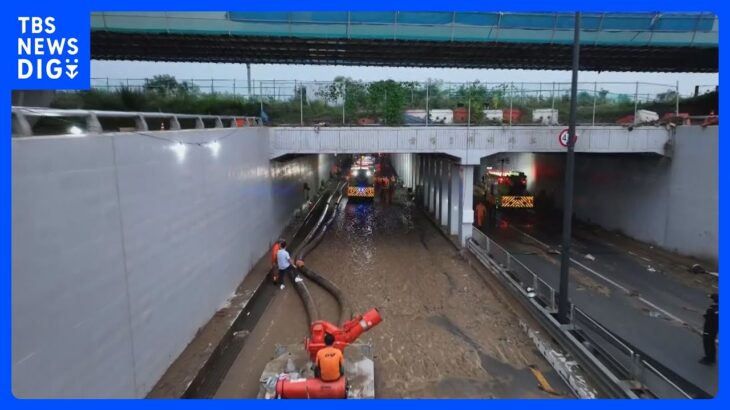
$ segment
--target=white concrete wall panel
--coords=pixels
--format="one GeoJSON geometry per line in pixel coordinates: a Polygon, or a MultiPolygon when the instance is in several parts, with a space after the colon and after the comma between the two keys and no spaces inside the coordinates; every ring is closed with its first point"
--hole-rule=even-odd
{"type": "Polygon", "coordinates": [[[12,227],[12,362],[13,392],[16,397],[125,397],[134,391],[134,371],[121,230],[116,190],[111,138],[85,138],[81,139],[54,139],[13,141],[12,227]]]}
{"type": "Polygon", "coordinates": [[[217,156],[205,146],[188,146],[182,159],[171,147],[175,144],[135,133],[124,133],[74,138],[30,138],[13,140],[13,393],[19,397],[143,397],[206,321],[223,304],[304,199],[303,182],[307,182],[314,193],[325,170],[329,171],[329,156],[307,156],[270,163],[266,154],[270,147],[267,128],[234,129],[169,131],[155,134],[169,139],[200,143],[220,140],[217,156]]]}

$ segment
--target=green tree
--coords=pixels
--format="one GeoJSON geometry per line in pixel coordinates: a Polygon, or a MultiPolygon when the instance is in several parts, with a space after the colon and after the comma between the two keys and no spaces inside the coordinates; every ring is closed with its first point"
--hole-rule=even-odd
{"type": "Polygon", "coordinates": [[[175,95],[192,93],[197,92],[197,87],[184,81],[179,83],[174,76],[168,75],[157,75],[152,78],[145,81],[144,89],[146,91],[156,93],[162,95],[175,95]]]}
{"type": "Polygon", "coordinates": [[[362,82],[356,81],[346,77],[338,76],[329,85],[319,89],[315,95],[323,99],[327,102],[335,103],[344,101],[346,120],[352,122],[356,120],[359,115],[366,111],[367,99],[367,88],[362,82]]]}
{"type": "Polygon", "coordinates": [[[457,101],[465,107],[470,107],[470,122],[477,124],[483,120],[484,116],[483,108],[486,105],[489,98],[489,91],[477,81],[476,82],[460,85],[456,92],[457,101]]]}
{"type": "Polygon", "coordinates": [[[379,116],[387,125],[398,125],[404,122],[404,115],[406,104],[406,96],[410,97],[410,93],[401,83],[391,80],[372,82],[367,86],[367,109],[370,114],[379,116]]]}

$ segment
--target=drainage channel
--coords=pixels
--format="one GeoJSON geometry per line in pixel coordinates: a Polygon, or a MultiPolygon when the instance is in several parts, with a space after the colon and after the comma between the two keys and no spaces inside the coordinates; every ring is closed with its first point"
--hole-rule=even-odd
{"type": "MultiPolygon", "coordinates": [[[[228,330],[220,343],[214,350],[210,359],[195,377],[186,390],[182,398],[213,398],[246,342],[248,334],[254,329],[262,316],[269,306],[277,289],[269,283],[268,274],[257,287],[249,301],[228,330]]],[[[311,231],[318,229],[318,222],[316,216],[326,209],[329,201],[339,185],[331,182],[315,202],[291,238],[287,240],[291,249],[295,249],[311,238],[311,231]]]]}

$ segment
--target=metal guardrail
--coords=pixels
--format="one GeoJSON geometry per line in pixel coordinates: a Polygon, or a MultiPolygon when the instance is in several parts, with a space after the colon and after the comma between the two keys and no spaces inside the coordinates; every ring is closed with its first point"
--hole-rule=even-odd
{"type": "Polygon", "coordinates": [[[134,119],[136,131],[149,131],[148,119],[161,119],[169,121],[169,130],[182,130],[180,119],[191,119],[195,121],[194,129],[206,129],[205,120],[213,120],[213,128],[224,128],[224,120],[229,128],[263,126],[261,117],[241,116],[228,116],[150,112],[134,112],[69,109],[58,109],[39,107],[12,106],[13,133],[13,137],[24,137],[33,136],[33,129],[28,117],[45,117],[64,118],[79,117],[85,120],[86,129],[81,132],[92,133],[100,133],[105,132],[98,118],[121,118],[134,119]]]}
{"type": "MultiPolygon", "coordinates": [[[[600,362],[603,366],[589,366],[604,372],[612,372],[606,376],[606,382],[619,381],[623,385],[618,385],[616,390],[627,390],[647,393],[660,398],[706,398],[711,396],[682,378],[610,331],[575,305],[571,304],[571,322],[568,326],[562,325],[560,330],[579,337],[568,338],[563,340],[580,341],[584,352],[586,347],[591,354],[590,360],[600,362]]],[[[489,258],[490,262],[518,288],[521,294],[541,307],[544,314],[554,315],[557,311],[557,291],[502,247],[474,226],[469,241],[469,248],[480,256],[489,258]]]]}

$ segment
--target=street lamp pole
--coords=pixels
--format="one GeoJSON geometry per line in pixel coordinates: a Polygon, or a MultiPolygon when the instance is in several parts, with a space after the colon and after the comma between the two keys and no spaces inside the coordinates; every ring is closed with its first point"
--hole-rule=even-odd
{"type": "Polygon", "coordinates": [[[569,120],[569,136],[567,146],[564,193],[563,232],[561,258],[559,293],[558,321],[564,324],[570,321],[569,315],[570,307],[568,294],[569,288],[570,250],[572,232],[573,194],[575,159],[574,149],[576,125],[576,109],[579,60],[580,12],[575,12],[575,21],[572,61],[572,81],[569,120]]]}

